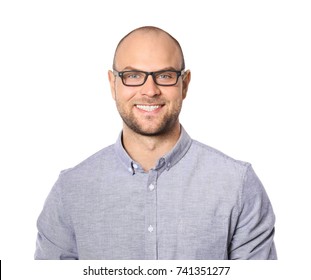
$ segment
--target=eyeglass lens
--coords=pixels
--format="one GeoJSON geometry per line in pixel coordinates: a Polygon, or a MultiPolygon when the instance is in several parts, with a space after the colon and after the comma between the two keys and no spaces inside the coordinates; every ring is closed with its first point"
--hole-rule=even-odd
{"type": "Polygon", "coordinates": [[[152,75],[155,82],[159,85],[172,85],[176,84],[178,77],[179,77],[178,72],[170,71],[161,72],[157,72],[150,74],[144,72],[136,71],[127,71],[122,73],[122,78],[125,85],[140,85],[144,84],[147,79],[148,75],[152,75]]]}

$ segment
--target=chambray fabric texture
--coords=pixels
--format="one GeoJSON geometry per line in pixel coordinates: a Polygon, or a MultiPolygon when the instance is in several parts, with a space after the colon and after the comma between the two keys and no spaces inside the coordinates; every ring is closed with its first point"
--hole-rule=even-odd
{"type": "Polygon", "coordinates": [[[182,127],[180,139],[169,153],[161,158],[153,169],[145,173],[138,163],[132,160],[122,146],[122,132],[115,144],[101,150],[75,167],[62,172],[47,198],[37,222],[38,233],[36,245],[35,259],[179,259],[211,259],[215,260],[236,259],[277,259],[273,238],[275,218],[271,204],[263,186],[249,163],[237,161],[210,147],[190,138],[182,127]]]}

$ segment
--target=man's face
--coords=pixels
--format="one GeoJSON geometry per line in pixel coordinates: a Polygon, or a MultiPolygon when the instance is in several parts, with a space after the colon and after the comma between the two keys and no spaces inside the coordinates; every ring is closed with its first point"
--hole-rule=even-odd
{"type": "MultiPolygon", "coordinates": [[[[125,126],[137,133],[143,135],[160,135],[169,131],[179,124],[178,118],[182,106],[182,102],[186,95],[188,84],[190,80],[190,75],[188,72],[185,77],[179,77],[177,84],[173,86],[156,86],[150,74],[144,85],[132,87],[123,85],[121,78],[115,77],[111,71],[109,71],[109,78],[113,97],[116,102],[117,108],[123,121],[125,126]]],[[[131,35],[124,40],[117,51],[115,67],[117,71],[136,70],[150,72],[164,70],[181,70],[181,55],[179,50],[175,43],[166,34],[150,32],[146,33],[138,32],[131,35]]]]}

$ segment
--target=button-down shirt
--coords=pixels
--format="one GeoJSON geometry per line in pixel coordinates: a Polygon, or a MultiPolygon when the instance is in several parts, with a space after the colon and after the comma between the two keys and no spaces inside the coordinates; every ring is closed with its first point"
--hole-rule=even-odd
{"type": "Polygon", "coordinates": [[[171,151],[159,159],[154,168],[145,173],[138,162],[133,161],[122,146],[122,132],[115,144],[103,149],[73,168],[62,172],[47,198],[37,223],[38,233],[35,259],[205,259],[277,259],[273,240],[275,217],[268,197],[260,181],[254,172],[250,164],[235,160],[212,148],[190,138],[183,128],[179,140],[171,151]]]}

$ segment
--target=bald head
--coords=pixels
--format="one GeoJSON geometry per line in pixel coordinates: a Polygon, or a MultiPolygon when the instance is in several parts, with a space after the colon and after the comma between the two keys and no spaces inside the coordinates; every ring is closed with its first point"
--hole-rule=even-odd
{"type": "MultiPolygon", "coordinates": [[[[113,65],[113,69],[120,70],[121,65],[124,59],[130,55],[131,56],[135,55],[135,50],[141,54],[141,50],[146,54],[145,59],[150,58],[151,68],[152,66],[152,59],[157,51],[157,47],[159,49],[165,50],[165,55],[172,56],[178,60],[179,66],[176,66],[177,70],[181,70],[185,68],[185,63],[183,53],[180,45],[178,41],[167,32],[159,28],[151,26],[145,26],[136,29],[132,31],[122,38],[118,44],[114,56],[113,65]]],[[[143,59],[142,55],[138,59],[143,59]]],[[[146,70],[151,71],[151,69],[143,69],[146,70]]]]}

